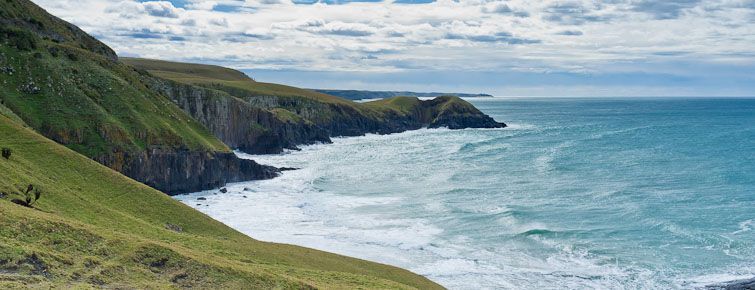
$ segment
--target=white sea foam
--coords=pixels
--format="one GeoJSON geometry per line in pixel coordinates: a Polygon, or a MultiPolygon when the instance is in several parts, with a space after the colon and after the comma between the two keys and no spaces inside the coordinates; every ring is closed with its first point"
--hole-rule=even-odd
{"type": "MultiPolygon", "coordinates": [[[[319,183],[325,170],[332,176],[353,181],[364,180],[366,186],[375,186],[371,178],[379,183],[385,179],[375,177],[390,177],[395,167],[383,167],[379,164],[365,168],[335,167],[333,163],[377,162],[383,150],[395,150],[384,143],[414,146],[421,151],[424,146],[412,143],[409,136],[396,140],[396,136],[369,135],[364,137],[346,139],[336,138],[333,145],[315,145],[281,155],[259,156],[240,155],[264,163],[282,166],[303,167],[299,170],[286,172],[279,178],[264,181],[240,183],[227,186],[228,194],[219,194],[214,190],[180,196],[178,199],[259,240],[291,243],[363,258],[408,268],[455,289],[475,289],[516,288],[522,285],[536,285],[548,281],[583,286],[583,276],[616,276],[616,269],[606,272],[588,257],[575,257],[567,251],[563,257],[555,256],[543,259],[502,249],[491,251],[478,248],[467,238],[457,235],[450,240],[442,236],[444,231],[426,217],[404,217],[399,213],[382,213],[381,207],[400,208],[407,204],[412,204],[411,195],[391,196],[379,195],[345,195],[328,192],[319,183]],[[337,151],[343,160],[332,160],[337,151]],[[582,266],[573,268],[575,261],[582,266]],[[199,201],[198,196],[208,200],[199,201]]],[[[534,229],[546,229],[546,225],[535,223],[522,223],[509,215],[498,218],[506,232],[518,233],[534,229]]],[[[474,210],[481,214],[502,214],[512,210],[505,206],[491,205],[474,210]]],[[[441,212],[449,210],[442,203],[422,202],[424,211],[441,212]]],[[[437,172],[427,177],[435,187],[440,186],[450,176],[437,172]]],[[[422,130],[403,135],[422,135],[445,134],[447,130],[422,130]]],[[[360,185],[352,184],[358,193],[360,185]]],[[[604,281],[596,285],[611,285],[604,281]]],[[[431,149],[444,151],[443,147],[431,149]]],[[[411,167],[407,172],[417,170],[411,167]]]]}
{"type": "Polygon", "coordinates": [[[740,222],[739,225],[739,230],[732,232],[733,236],[734,235],[751,231],[752,229],[753,224],[753,220],[752,219],[748,219],[748,220],[740,222]]]}
{"type": "Polygon", "coordinates": [[[713,285],[723,285],[738,281],[755,279],[755,269],[752,268],[746,269],[734,269],[729,273],[709,274],[692,277],[686,280],[679,282],[679,286],[687,288],[701,288],[713,285]]]}
{"type": "Polygon", "coordinates": [[[532,130],[537,128],[537,126],[533,124],[515,123],[506,123],[507,127],[504,129],[513,130],[532,130]]]}
{"type": "MultiPolygon", "coordinates": [[[[408,268],[452,289],[659,289],[695,287],[742,278],[754,273],[752,268],[678,269],[667,259],[702,252],[722,260],[716,253],[729,253],[723,256],[738,259],[753,254],[749,242],[741,239],[752,233],[753,219],[739,219],[738,228],[710,234],[670,213],[678,203],[655,208],[656,199],[669,199],[686,194],[685,190],[655,189],[651,195],[641,195],[644,188],[635,186],[638,178],[610,180],[604,177],[565,174],[557,171],[560,161],[601,162],[572,154],[590,138],[605,136],[593,132],[577,138],[561,135],[550,127],[516,123],[499,130],[466,130],[426,129],[391,135],[372,135],[350,138],[334,138],[333,143],[304,146],[301,151],[288,151],[284,154],[256,156],[236,152],[242,157],[277,166],[301,168],[271,180],[230,184],[225,194],[212,190],[181,196],[177,198],[240,231],[260,240],[295,244],[408,268]],[[532,145],[533,134],[546,140],[547,146],[532,145]],[[643,239],[643,235],[661,237],[659,241],[643,239]],[[722,274],[701,276],[708,272],[722,274]]],[[[633,127],[610,134],[640,130],[633,127]]]]}

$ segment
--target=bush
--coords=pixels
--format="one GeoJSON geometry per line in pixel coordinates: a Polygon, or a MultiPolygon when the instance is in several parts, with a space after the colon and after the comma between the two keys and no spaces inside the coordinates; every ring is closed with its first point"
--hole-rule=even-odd
{"type": "Polygon", "coordinates": [[[37,48],[37,40],[35,35],[30,32],[13,28],[0,27],[0,40],[4,41],[10,46],[15,47],[20,50],[25,51],[33,50],[37,48]]]}
{"type": "Polygon", "coordinates": [[[58,47],[52,46],[48,48],[48,52],[49,52],[51,56],[56,57],[58,57],[60,54],[60,49],[58,47]]]}
{"type": "Polygon", "coordinates": [[[76,55],[77,54],[73,52],[69,52],[68,51],[67,56],[71,61],[78,61],[79,59],[80,58],[76,55]]]}
{"type": "Polygon", "coordinates": [[[34,203],[38,201],[41,196],[42,192],[39,188],[35,188],[32,184],[29,184],[24,192],[23,190],[20,195],[24,197],[21,199],[12,199],[11,202],[27,207],[32,208],[34,203]]]}
{"type": "Polygon", "coordinates": [[[2,157],[6,159],[9,159],[11,156],[12,152],[10,148],[2,148],[2,157]]]}

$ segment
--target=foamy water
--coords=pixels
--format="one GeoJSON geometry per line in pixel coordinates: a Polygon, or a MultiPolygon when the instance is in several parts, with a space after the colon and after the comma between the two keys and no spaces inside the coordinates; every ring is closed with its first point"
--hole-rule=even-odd
{"type": "Polygon", "coordinates": [[[280,155],[251,156],[238,152],[240,156],[276,166],[302,168],[272,180],[231,184],[226,194],[213,190],[176,197],[180,200],[257,239],[305,246],[407,268],[452,289],[565,289],[643,289],[694,288],[721,282],[755,277],[755,235],[752,230],[755,213],[755,100],[504,100],[486,99],[473,101],[485,112],[511,125],[506,129],[421,130],[397,134],[334,139],[334,144],[315,145],[280,155]]]}

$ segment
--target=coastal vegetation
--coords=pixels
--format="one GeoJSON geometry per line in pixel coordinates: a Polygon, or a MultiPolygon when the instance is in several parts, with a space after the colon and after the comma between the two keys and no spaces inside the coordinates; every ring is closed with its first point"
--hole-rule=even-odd
{"type": "Polygon", "coordinates": [[[149,187],[128,178],[36,133],[24,126],[0,115],[0,146],[12,149],[14,153],[10,160],[0,159],[0,193],[18,192],[18,184],[33,183],[32,196],[36,189],[44,189],[40,198],[30,208],[10,202],[17,195],[7,194],[0,198],[0,288],[86,288],[90,287],[131,288],[297,288],[324,288],[343,289],[366,288],[431,289],[440,287],[424,277],[393,267],[300,247],[256,241],[149,187]]]}

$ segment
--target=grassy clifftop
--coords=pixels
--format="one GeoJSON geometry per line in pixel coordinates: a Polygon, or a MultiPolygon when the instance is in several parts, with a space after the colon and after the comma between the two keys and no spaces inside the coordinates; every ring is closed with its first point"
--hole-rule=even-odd
{"type": "Polygon", "coordinates": [[[14,136],[0,138],[0,146],[12,149],[11,159],[0,159],[0,189],[5,195],[0,201],[0,288],[27,287],[63,287],[90,286],[150,288],[177,287],[222,288],[304,288],[313,287],[334,289],[375,288],[410,288],[431,289],[440,287],[425,278],[397,268],[294,246],[255,241],[149,187],[133,181],[37,134],[4,116],[0,116],[0,136],[14,136]],[[9,199],[29,183],[44,191],[34,210],[11,203],[9,199]]]}
{"type": "Polygon", "coordinates": [[[260,82],[255,81],[242,72],[224,67],[200,64],[175,62],[159,60],[135,58],[121,58],[122,62],[147,71],[155,76],[181,82],[183,83],[228,90],[241,90],[248,94],[256,96],[273,96],[284,97],[291,96],[302,97],[324,102],[333,103],[348,103],[344,99],[313,91],[284,85],[260,82]]]}
{"type": "Polygon", "coordinates": [[[199,80],[204,79],[212,79],[220,81],[250,81],[251,79],[245,74],[239,71],[218,66],[199,64],[192,64],[173,62],[158,60],[153,60],[134,58],[121,58],[121,60],[127,64],[146,70],[155,74],[170,75],[174,78],[185,78],[187,82],[195,79],[199,80]]]}

